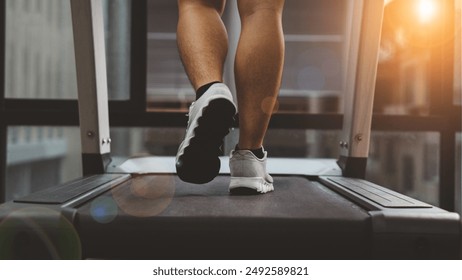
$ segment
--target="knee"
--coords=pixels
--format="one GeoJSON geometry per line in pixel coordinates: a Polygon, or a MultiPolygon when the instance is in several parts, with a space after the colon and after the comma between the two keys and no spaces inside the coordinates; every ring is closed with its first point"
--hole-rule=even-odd
{"type": "Polygon", "coordinates": [[[281,18],[284,4],[284,0],[264,0],[258,1],[238,0],[238,5],[239,13],[242,18],[256,14],[261,13],[265,13],[265,16],[273,15],[281,18]]]}
{"type": "Polygon", "coordinates": [[[180,12],[187,9],[194,8],[209,8],[216,10],[219,15],[221,16],[223,14],[226,2],[226,0],[178,0],[178,4],[179,10],[180,12]]]}

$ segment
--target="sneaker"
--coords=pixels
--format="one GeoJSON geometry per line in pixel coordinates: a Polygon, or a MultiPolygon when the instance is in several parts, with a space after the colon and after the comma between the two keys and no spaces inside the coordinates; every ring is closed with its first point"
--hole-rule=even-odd
{"type": "Polygon", "coordinates": [[[176,157],[176,168],[179,178],[186,182],[201,184],[206,183],[212,180],[218,175],[220,168],[220,158],[221,152],[220,148],[223,142],[223,138],[228,134],[233,122],[237,110],[230,91],[226,85],[222,83],[218,83],[212,85],[198,100],[192,103],[189,109],[189,118],[184,141],[180,145],[176,157]]]}
{"type": "Polygon", "coordinates": [[[257,158],[250,150],[233,150],[231,154],[229,162],[230,166],[231,182],[228,190],[232,193],[266,193],[274,190],[273,183],[273,178],[268,174],[266,170],[267,153],[265,150],[263,159],[257,158]]]}

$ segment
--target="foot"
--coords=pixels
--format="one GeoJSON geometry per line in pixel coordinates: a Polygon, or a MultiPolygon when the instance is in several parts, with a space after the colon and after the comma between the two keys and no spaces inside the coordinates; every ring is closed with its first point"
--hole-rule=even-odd
{"type": "Polygon", "coordinates": [[[231,154],[229,162],[230,166],[231,180],[229,190],[232,193],[266,193],[274,190],[273,183],[273,178],[267,173],[266,169],[267,153],[264,151],[264,157],[260,159],[254,155],[250,150],[233,150],[231,154]]]}
{"type": "Polygon", "coordinates": [[[212,85],[199,99],[191,104],[189,111],[189,118],[185,138],[178,150],[176,158],[176,168],[178,176],[184,181],[192,183],[201,184],[206,183],[212,180],[218,175],[220,168],[220,148],[223,143],[223,138],[228,134],[231,127],[237,110],[228,87],[222,83],[218,83],[212,85]]]}

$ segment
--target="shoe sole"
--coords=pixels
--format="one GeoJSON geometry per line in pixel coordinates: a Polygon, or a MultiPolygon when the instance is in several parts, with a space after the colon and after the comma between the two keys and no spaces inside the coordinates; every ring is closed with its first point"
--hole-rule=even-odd
{"type": "Polygon", "coordinates": [[[209,182],[215,178],[218,174],[220,169],[220,161],[219,157],[221,154],[220,148],[223,143],[223,139],[228,133],[233,123],[236,110],[233,104],[227,99],[221,98],[210,101],[208,105],[203,108],[202,114],[197,121],[197,125],[194,129],[194,136],[190,141],[188,146],[184,148],[183,154],[178,159],[176,164],[177,174],[181,180],[192,183],[201,184],[209,182]]]}
{"type": "Polygon", "coordinates": [[[230,193],[235,194],[248,194],[265,193],[273,191],[274,187],[272,183],[266,182],[263,178],[259,177],[231,177],[229,189],[230,193]]]}

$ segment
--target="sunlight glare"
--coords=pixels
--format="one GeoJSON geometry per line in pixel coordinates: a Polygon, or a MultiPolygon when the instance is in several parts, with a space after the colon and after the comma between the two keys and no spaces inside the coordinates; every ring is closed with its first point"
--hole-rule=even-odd
{"type": "Polygon", "coordinates": [[[418,7],[417,5],[419,19],[421,23],[427,23],[431,21],[434,17],[436,13],[437,7],[435,0],[419,0],[418,3],[418,7]]]}

